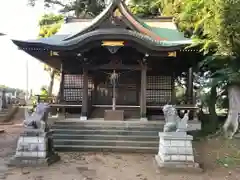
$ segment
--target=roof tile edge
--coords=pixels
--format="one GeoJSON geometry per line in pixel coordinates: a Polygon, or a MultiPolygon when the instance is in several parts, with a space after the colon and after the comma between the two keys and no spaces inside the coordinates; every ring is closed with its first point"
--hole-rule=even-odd
{"type": "MultiPolygon", "coordinates": [[[[169,16],[159,16],[161,17],[146,18],[141,18],[139,19],[147,22],[149,21],[160,22],[158,21],[163,22],[173,22],[173,17],[169,16]]],[[[67,23],[78,22],[90,22],[95,18],[82,18],[70,17],[66,17],[68,18],[67,23]]]]}

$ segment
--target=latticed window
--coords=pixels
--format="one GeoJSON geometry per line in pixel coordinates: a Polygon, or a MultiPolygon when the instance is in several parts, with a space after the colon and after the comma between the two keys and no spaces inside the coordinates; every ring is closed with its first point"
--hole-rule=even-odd
{"type": "MultiPolygon", "coordinates": [[[[65,74],[64,77],[64,100],[67,102],[82,102],[83,92],[83,75],[65,74]]],[[[93,86],[92,80],[91,77],[88,77],[88,93],[89,97],[91,97],[91,93],[93,86]]]]}
{"type": "Polygon", "coordinates": [[[147,100],[147,105],[161,105],[167,103],[170,99],[171,101],[172,89],[172,77],[170,76],[147,76],[147,92],[146,96],[147,100]]]}

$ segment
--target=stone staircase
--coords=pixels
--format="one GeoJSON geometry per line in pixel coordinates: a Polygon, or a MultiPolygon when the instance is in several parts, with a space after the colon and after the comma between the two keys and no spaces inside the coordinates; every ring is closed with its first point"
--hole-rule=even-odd
{"type": "Polygon", "coordinates": [[[91,120],[74,122],[70,122],[66,120],[63,122],[56,122],[50,127],[54,132],[53,136],[54,146],[57,151],[86,151],[93,152],[100,151],[123,152],[129,152],[148,153],[152,153],[156,154],[158,150],[158,145],[159,141],[158,132],[163,131],[163,122],[151,122],[129,121],[99,121],[91,120]]]}
{"type": "Polygon", "coordinates": [[[6,109],[2,109],[0,112],[0,123],[4,123],[8,122],[13,118],[14,118],[15,115],[18,111],[19,107],[17,106],[10,106],[6,109]]]}

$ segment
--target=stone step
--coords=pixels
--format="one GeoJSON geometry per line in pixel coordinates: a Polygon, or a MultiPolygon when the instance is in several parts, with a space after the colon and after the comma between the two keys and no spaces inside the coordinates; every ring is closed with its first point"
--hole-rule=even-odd
{"type": "Polygon", "coordinates": [[[92,140],[90,139],[99,140],[117,140],[134,141],[159,141],[159,137],[157,136],[140,136],[142,135],[137,136],[127,135],[129,136],[119,135],[110,135],[92,134],[83,134],[85,135],[77,134],[64,134],[54,133],[53,136],[54,140],[60,139],[83,140],[92,140]]]}
{"type": "Polygon", "coordinates": [[[74,146],[78,145],[85,146],[112,146],[125,147],[129,147],[129,146],[138,148],[139,147],[152,147],[157,148],[158,146],[158,141],[133,141],[115,140],[81,140],[63,139],[54,139],[53,144],[54,142],[54,146],[59,145],[67,145],[74,146]]]}
{"type": "Polygon", "coordinates": [[[16,106],[14,106],[8,109],[5,109],[0,112],[0,122],[7,122],[11,120],[15,115],[18,111],[19,108],[16,106]]]}
{"type": "Polygon", "coordinates": [[[152,147],[142,147],[124,146],[97,146],[75,145],[55,145],[54,147],[56,151],[72,152],[76,151],[81,152],[85,151],[88,152],[114,152],[131,153],[144,153],[157,154],[158,150],[158,148],[152,147]]]}
{"type": "Polygon", "coordinates": [[[63,126],[98,126],[115,126],[134,127],[154,127],[158,126],[160,127],[164,126],[165,121],[150,121],[146,122],[142,121],[108,121],[94,120],[80,121],[78,118],[78,121],[66,121],[68,120],[62,121],[58,121],[54,122],[54,125],[63,126]]]}
{"type": "Polygon", "coordinates": [[[115,125],[117,126],[109,125],[93,125],[89,124],[81,125],[62,125],[55,124],[50,127],[53,129],[69,129],[76,130],[74,129],[82,130],[80,129],[89,130],[109,130],[127,130],[132,131],[136,130],[141,131],[157,131],[159,132],[163,130],[163,126],[147,126],[129,125],[131,126],[125,125],[115,125]]]}
{"type": "Polygon", "coordinates": [[[0,112],[1,113],[5,113],[9,111],[9,109],[2,109],[0,112]]]}
{"type": "Polygon", "coordinates": [[[54,133],[63,134],[90,134],[107,135],[132,135],[139,136],[137,135],[146,136],[158,136],[158,131],[139,131],[135,130],[131,131],[126,130],[122,130],[102,129],[92,130],[80,129],[50,129],[54,131],[54,133]]]}

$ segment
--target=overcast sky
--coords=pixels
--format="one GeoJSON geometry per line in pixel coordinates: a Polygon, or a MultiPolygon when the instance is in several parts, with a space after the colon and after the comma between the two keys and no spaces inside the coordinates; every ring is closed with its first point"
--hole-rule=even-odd
{"type": "Polygon", "coordinates": [[[43,71],[43,65],[39,61],[28,55],[22,51],[18,50],[16,46],[10,41],[11,38],[18,39],[35,39],[37,36],[39,30],[38,23],[39,18],[44,14],[44,7],[42,3],[37,4],[35,8],[27,6],[27,0],[5,0],[1,2],[0,11],[0,32],[6,33],[9,36],[1,37],[0,38],[0,83],[8,86],[26,89],[26,61],[28,61],[29,71],[29,89],[33,89],[34,91],[38,91],[42,85],[47,85],[49,81],[49,77],[47,73],[43,71]]]}

